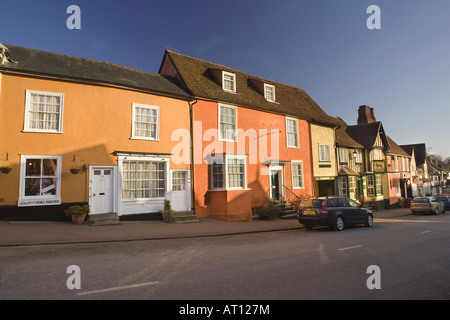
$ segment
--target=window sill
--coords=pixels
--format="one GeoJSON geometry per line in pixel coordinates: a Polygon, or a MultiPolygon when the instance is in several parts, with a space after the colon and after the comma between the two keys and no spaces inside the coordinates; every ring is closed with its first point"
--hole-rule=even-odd
{"type": "Polygon", "coordinates": [[[63,132],[61,131],[53,131],[37,130],[23,130],[20,132],[25,133],[35,133],[52,134],[63,134],[63,132]]]}
{"type": "Polygon", "coordinates": [[[209,189],[208,192],[216,192],[233,191],[248,191],[253,189],[249,188],[230,188],[232,189],[228,188],[230,189],[209,189]]]}
{"type": "Polygon", "coordinates": [[[160,141],[159,138],[153,138],[137,137],[130,137],[130,140],[135,140],[150,141],[160,141]]]}

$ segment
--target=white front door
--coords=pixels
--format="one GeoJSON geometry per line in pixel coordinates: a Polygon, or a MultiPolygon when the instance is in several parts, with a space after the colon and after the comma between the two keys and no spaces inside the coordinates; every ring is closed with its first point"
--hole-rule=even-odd
{"type": "Polygon", "coordinates": [[[178,211],[183,211],[190,210],[190,186],[189,181],[190,177],[189,175],[189,171],[183,170],[171,170],[171,182],[172,187],[171,192],[171,205],[173,210],[178,211]]]}
{"type": "Polygon", "coordinates": [[[114,209],[114,167],[91,167],[90,174],[90,206],[91,214],[112,213],[114,209]]]}

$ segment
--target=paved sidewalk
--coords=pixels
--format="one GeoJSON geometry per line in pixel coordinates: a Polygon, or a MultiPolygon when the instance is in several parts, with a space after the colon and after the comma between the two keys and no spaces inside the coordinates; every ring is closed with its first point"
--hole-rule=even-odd
{"type": "MultiPolygon", "coordinates": [[[[162,221],[122,222],[117,225],[98,226],[85,224],[81,225],[74,225],[70,222],[14,222],[0,221],[0,247],[7,246],[82,243],[148,240],[158,240],[178,238],[216,236],[286,230],[293,230],[303,228],[296,219],[287,219],[267,220],[255,219],[251,222],[227,222],[211,218],[200,218],[201,223],[179,224],[167,224],[162,221]]],[[[392,209],[374,212],[375,222],[379,219],[387,219],[411,214],[409,209],[392,209]]]]}

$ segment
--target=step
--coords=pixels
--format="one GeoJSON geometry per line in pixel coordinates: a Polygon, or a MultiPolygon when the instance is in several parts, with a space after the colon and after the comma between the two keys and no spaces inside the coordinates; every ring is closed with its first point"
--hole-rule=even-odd
{"type": "Polygon", "coordinates": [[[174,217],[175,223],[181,223],[179,224],[190,223],[196,223],[200,222],[200,221],[193,211],[177,211],[179,212],[175,212],[175,216],[174,217]]]}
{"type": "Polygon", "coordinates": [[[120,224],[119,218],[118,218],[117,214],[113,213],[107,213],[105,214],[97,214],[89,215],[88,223],[92,225],[98,226],[101,225],[115,225],[120,224]]]}

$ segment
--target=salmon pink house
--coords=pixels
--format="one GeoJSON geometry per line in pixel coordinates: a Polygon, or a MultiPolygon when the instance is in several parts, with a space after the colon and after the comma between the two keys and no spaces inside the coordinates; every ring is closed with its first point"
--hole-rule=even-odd
{"type": "Polygon", "coordinates": [[[311,98],[304,90],[255,76],[217,64],[194,58],[171,51],[166,51],[159,73],[172,78],[197,100],[191,104],[192,129],[193,199],[197,217],[209,216],[229,221],[252,220],[253,209],[259,207],[267,197],[273,200],[285,200],[299,196],[314,194],[311,136],[311,123],[318,123],[334,127],[328,116],[311,98]]]}

